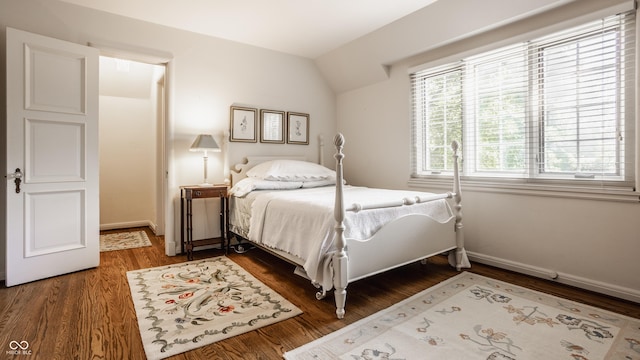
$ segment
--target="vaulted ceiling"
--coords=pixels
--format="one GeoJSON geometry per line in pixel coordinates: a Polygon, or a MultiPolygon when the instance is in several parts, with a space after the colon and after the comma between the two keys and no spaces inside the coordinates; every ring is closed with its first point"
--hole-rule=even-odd
{"type": "Polygon", "coordinates": [[[110,0],[60,0],[70,3],[141,20],[208,35],[314,59],[349,42],[395,21],[436,1],[431,0],[271,0],[110,0]]]}

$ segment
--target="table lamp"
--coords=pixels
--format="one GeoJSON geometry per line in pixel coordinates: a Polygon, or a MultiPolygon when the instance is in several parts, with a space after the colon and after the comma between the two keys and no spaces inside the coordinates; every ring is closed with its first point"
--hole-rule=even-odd
{"type": "Polygon", "coordinates": [[[204,159],[204,183],[200,186],[213,186],[207,182],[207,162],[208,158],[207,153],[209,151],[218,152],[222,151],[218,145],[211,135],[207,134],[199,134],[196,138],[190,148],[190,151],[204,151],[203,161],[204,159]]]}

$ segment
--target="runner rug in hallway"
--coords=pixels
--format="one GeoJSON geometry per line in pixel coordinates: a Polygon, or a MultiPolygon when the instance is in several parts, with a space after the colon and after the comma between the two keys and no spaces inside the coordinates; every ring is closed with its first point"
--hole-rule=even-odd
{"type": "Polygon", "coordinates": [[[100,235],[100,250],[101,252],[127,249],[150,246],[152,245],[145,231],[131,231],[127,232],[121,232],[104,234],[100,235]]]}
{"type": "Polygon", "coordinates": [[[160,359],[184,352],[287,319],[302,313],[299,309],[228,258],[223,256],[212,258],[153,268],[126,272],[127,275],[144,347],[147,359],[160,359]]]}
{"type": "Polygon", "coordinates": [[[286,360],[359,359],[444,359],[521,360],[528,359],[581,360],[612,359],[640,360],[640,320],[548,295],[500,281],[465,272],[426,290],[404,301],[285,354],[286,360]]]}

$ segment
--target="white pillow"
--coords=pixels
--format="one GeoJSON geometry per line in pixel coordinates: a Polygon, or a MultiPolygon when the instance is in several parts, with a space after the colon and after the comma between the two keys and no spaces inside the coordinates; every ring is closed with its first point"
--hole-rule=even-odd
{"type": "Polygon", "coordinates": [[[271,181],[253,178],[246,178],[241,180],[234,185],[230,191],[231,194],[236,197],[243,197],[254,190],[285,190],[298,189],[303,186],[303,182],[293,182],[271,181]]]}
{"type": "Polygon", "coordinates": [[[302,188],[312,188],[316,187],[333,186],[337,183],[335,178],[330,178],[328,179],[320,180],[316,180],[304,182],[302,184],[302,188]]]}
{"type": "Polygon", "coordinates": [[[312,181],[323,180],[336,177],[335,172],[321,165],[310,162],[294,160],[272,160],[257,165],[247,172],[248,177],[265,180],[278,181],[312,181]]]}

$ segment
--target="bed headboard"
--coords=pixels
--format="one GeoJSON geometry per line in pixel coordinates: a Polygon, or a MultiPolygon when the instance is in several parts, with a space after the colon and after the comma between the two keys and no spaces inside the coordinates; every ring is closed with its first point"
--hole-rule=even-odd
{"type": "MultiPolygon", "coordinates": [[[[244,158],[242,163],[236,164],[230,169],[230,177],[231,185],[235,184],[239,181],[247,177],[246,172],[255,166],[266,161],[277,160],[291,160],[308,161],[305,155],[270,155],[265,156],[248,156],[244,158]]],[[[324,139],[323,135],[319,135],[318,138],[319,156],[318,163],[324,166],[324,139]]]]}
{"type": "Polygon", "coordinates": [[[239,181],[247,177],[246,172],[255,166],[259,164],[267,161],[276,160],[281,160],[285,159],[292,160],[306,161],[306,157],[301,155],[300,156],[292,155],[284,155],[282,156],[249,156],[245,157],[242,163],[237,164],[233,166],[230,172],[231,178],[231,185],[235,184],[239,181]]]}

